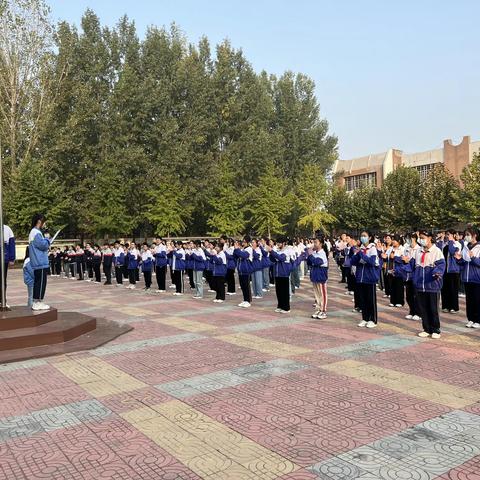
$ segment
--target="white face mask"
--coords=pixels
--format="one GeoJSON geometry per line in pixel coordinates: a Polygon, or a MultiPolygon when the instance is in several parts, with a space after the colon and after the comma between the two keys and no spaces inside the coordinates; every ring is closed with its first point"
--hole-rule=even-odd
{"type": "Polygon", "coordinates": [[[470,235],[466,235],[464,239],[467,244],[472,242],[472,237],[470,235]]]}
{"type": "Polygon", "coordinates": [[[426,245],[426,240],[421,238],[419,239],[418,240],[418,244],[423,247],[427,246],[426,245]]]}

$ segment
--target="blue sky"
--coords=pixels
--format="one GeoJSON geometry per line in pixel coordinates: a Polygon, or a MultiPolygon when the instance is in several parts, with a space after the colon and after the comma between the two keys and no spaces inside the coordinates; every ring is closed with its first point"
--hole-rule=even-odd
{"type": "Polygon", "coordinates": [[[189,40],[195,42],[205,33],[213,45],[228,37],[236,48],[241,48],[256,70],[279,74],[286,70],[303,72],[314,79],[322,114],[330,123],[331,131],[339,137],[339,149],[342,159],[383,151],[391,147],[413,152],[440,147],[444,139],[450,138],[456,143],[465,135],[471,135],[472,140],[480,140],[480,37],[478,27],[480,16],[480,0],[405,0],[399,1],[363,0],[222,0],[48,0],[54,20],[63,19],[78,24],[85,9],[91,7],[105,24],[113,25],[124,12],[135,21],[141,36],[148,25],[168,25],[172,22],[177,23],[189,40]]]}

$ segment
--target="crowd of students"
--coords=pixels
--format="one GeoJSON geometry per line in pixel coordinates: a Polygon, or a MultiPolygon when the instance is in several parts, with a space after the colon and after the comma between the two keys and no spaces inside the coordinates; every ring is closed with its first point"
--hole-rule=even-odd
{"type": "Polygon", "coordinates": [[[420,231],[404,236],[396,235],[374,236],[365,231],[357,238],[343,233],[334,243],[321,236],[313,239],[288,239],[280,236],[275,241],[267,238],[253,239],[247,236],[240,240],[222,237],[217,241],[180,241],[172,242],[157,238],[150,244],[123,243],[119,241],[101,246],[90,244],[51,249],[49,256],[51,275],[86,281],[102,282],[101,269],[105,278],[104,284],[135,289],[141,273],[144,278],[144,291],[151,292],[154,275],[156,283],[155,292],[167,292],[167,273],[176,296],[185,295],[185,283],[191,289],[193,298],[199,299],[204,297],[204,283],[215,295],[214,303],[223,303],[227,296],[235,295],[237,278],[242,294],[241,308],[249,308],[253,302],[274,287],[278,303],[275,312],[282,314],[290,312],[290,301],[304,276],[309,275],[316,306],[311,318],[326,318],[328,302],[327,288],[329,265],[328,257],[331,251],[342,275],[341,282],[346,284],[346,293],[353,296],[354,311],[363,315],[358,327],[373,328],[377,326],[377,289],[382,290],[391,308],[402,308],[406,301],[409,311],[405,318],[423,322],[420,337],[440,338],[439,297],[445,313],[456,314],[459,310],[459,296],[464,294],[466,298],[467,327],[480,328],[480,244],[477,230],[471,228],[462,234],[452,231],[442,232],[434,239],[432,232],[420,231]]]}

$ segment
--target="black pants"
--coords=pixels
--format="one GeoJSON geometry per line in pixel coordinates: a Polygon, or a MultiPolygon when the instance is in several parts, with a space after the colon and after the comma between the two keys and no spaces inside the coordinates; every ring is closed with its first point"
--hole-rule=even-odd
{"type": "Polygon", "coordinates": [[[228,293],[235,293],[235,270],[233,269],[227,269],[226,279],[227,285],[227,289],[228,293]]]}
{"type": "Polygon", "coordinates": [[[344,267],[348,269],[347,282],[347,290],[350,292],[354,292],[355,284],[355,274],[354,276],[351,272],[351,267],[344,267]]]}
{"type": "Polygon", "coordinates": [[[173,284],[175,285],[176,289],[176,293],[183,293],[183,272],[179,270],[173,270],[172,272],[172,276],[173,284]]]}
{"type": "Polygon", "coordinates": [[[459,288],[459,273],[445,273],[443,279],[443,286],[441,292],[441,297],[442,309],[445,309],[457,311],[459,310],[459,302],[458,298],[459,288]]]}
{"type": "Polygon", "coordinates": [[[34,270],[34,276],[33,299],[35,301],[43,301],[45,294],[47,282],[47,277],[49,269],[46,268],[34,270]]]}
{"type": "Polygon", "coordinates": [[[405,284],[406,300],[409,307],[409,314],[413,316],[418,315],[416,316],[420,316],[419,308],[418,308],[416,296],[416,292],[412,280],[406,281],[405,284]]]}
{"type": "Polygon", "coordinates": [[[341,272],[341,283],[346,283],[347,279],[347,271],[343,264],[339,264],[341,272]]]}
{"type": "MultiPolygon", "coordinates": [[[[0,265],[0,269],[2,269],[1,276],[3,279],[5,291],[5,295],[6,294],[7,288],[7,282],[8,266],[9,268],[8,262],[1,262],[0,265]],[[3,270],[2,268],[3,265],[3,270]]],[[[0,303],[2,299],[2,292],[0,287],[0,303]]],[[[5,298],[5,302],[6,304],[6,300],[5,298]]],[[[0,304],[1,306],[1,302],[0,304]]]]}
{"type": "Polygon", "coordinates": [[[124,279],[128,279],[130,278],[129,273],[127,266],[128,265],[123,265],[122,268],[122,274],[124,279]]]}
{"type": "Polygon", "coordinates": [[[269,269],[269,280],[271,285],[274,285],[275,283],[275,279],[273,266],[270,266],[269,269]]]}
{"type": "Polygon", "coordinates": [[[129,282],[131,285],[135,285],[136,283],[136,269],[128,269],[128,276],[129,282]]]}
{"type": "Polygon", "coordinates": [[[56,261],[55,264],[55,271],[56,275],[60,275],[61,273],[61,261],[56,261]]]}
{"type": "Polygon", "coordinates": [[[82,280],[84,279],[83,268],[83,263],[81,262],[77,262],[77,266],[78,280],[82,280]]]}
{"type": "Polygon", "coordinates": [[[402,278],[394,276],[391,276],[391,286],[390,299],[390,303],[396,305],[404,305],[405,301],[404,288],[404,283],[402,278]]]}
{"type": "Polygon", "coordinates": [[[359,288],[360,298],[362,313],[362,319],[366,321],[371,321],[377,324],[377,307],[376,288],[376,284],[359,283],[359,288]]]}
{"type": "Polygon", "coordinates": [[[89,279],[92,279],[93,277],[93,266],[91,262],[91,261],[86,263],[87,267],[88,275],[89,279]]]}
{"type": "Polygon", "coordinates": [[[219,300],[225,300],[225,277],[223,276],[213,276],[212,280],[215,286],[216,295],[216,299],[219,300]]]}
{"type": "Polygon", "coordinates": [[[469,283],[464,283],[466,298],[466,312],[467,320],[476,323],[480,324],[480,284],[468,282],[469,283]]]}
{"type": "Polygon", "coordinates": [[[243,301],[248,302],[250,303],[252,300],[251,296],[250,275],[239,274],[239,281],[243,296],[243,301]]]}
{"type": "Polygon", "coordinates": [[[123,284],[123,273],[124,269],[123,266],[116,266],[115,268],[115,272],[116,280],[117,284],[123,284]]]}
{"type": "Polygon", "coordinates": [[[158,289],[159,290],[165,291],[166,287],[166,266],[156,266],[155,273],[156,271],[156,278],[158,289]]]}
{"type": "Polygon", "coordinates": [[[429,334],[436,333],[440,333],[440,323],[438,309],[439,297],[438,293],[423,292],[417,291],[417,299],[418,305],[422,319],[423,330],[429,334]]]}
{"type": "Polygon", "coordinates": [[[93,265],[93,269],[95,277],[95,282],[101,282],[101,276],[100,267],[100,263],[97,263],[93,265]]]}
{"type": "Polygon", "coordinates": [[[190,288],[193,289],[195,288],[195,284],[194,279],[193,270],[194,269],[190,268],[186,270],[188,275],[190,288]]]}
{"type": "Polygon", "coordinates": [[[144,276],[145,288],[149,289],[151,287],[152,281],[152,271],[144,271],[143,274],[144,276]]]}
{"type": "Polygon", "coordinates": [[[135,270],[135,277],[137,282],[141,281],[140,280],[140,269],[138,266],[135,270]]]}
{"type": "Polygon", "coordinates": [[[391,275],[388,274],[386,270],[383,270],[382,272],[384,287],[384,294],[388,296],[390,296],[391,292],[391,279],[392,279],[391,275]]]}
{"type": "Polygon", "coordinates": [[[361,292],[360,283],[356,282],[355,276],[351,275],[353,276],[355,281],[354,284],[354,307],[355,309],[362,310],[362,299],[361,292]]]}
{"type": "Polygon", "coordinates": [[[104,273],[106,277],[106,284],[111,285],[112,283],[111,278],[112,280],[112,267],[111,265],[105,266],[104,264],[103,269],[104,273]]]}
{"type": "Polygon", "coordinates": [[[275,288],[277,299],[277,308],[281,309],[285,311],[290,311],[290,277],[275,277],[275,288]]]}
{"type": "Polygon", "coordinates": [[[213,275],[211,270],[204,269],[204,275],[207,282],[210,290],[215,290],[214,285],[212,281],[213,275]]]}

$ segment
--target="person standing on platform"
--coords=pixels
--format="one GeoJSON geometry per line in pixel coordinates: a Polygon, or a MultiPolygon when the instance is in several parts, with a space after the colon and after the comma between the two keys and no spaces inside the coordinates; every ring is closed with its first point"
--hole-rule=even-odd
{"type": "MultiPolygon", "coordinates": [[[[13,267],[15,259],[15,238],[12,229],[7,225],[3,225],[4,233],[4,257],[3,261],[0,265],[0,269],[3,269],[0,276],[3,278],[5,295],[7,290],[7,280],[8,266],[13,267]]],[[[2,290],[0,288],[0,304],[3,305],[2,290]]],[[[6,303],[6,297],[5,299],[5,305],[6,303]]]]}

